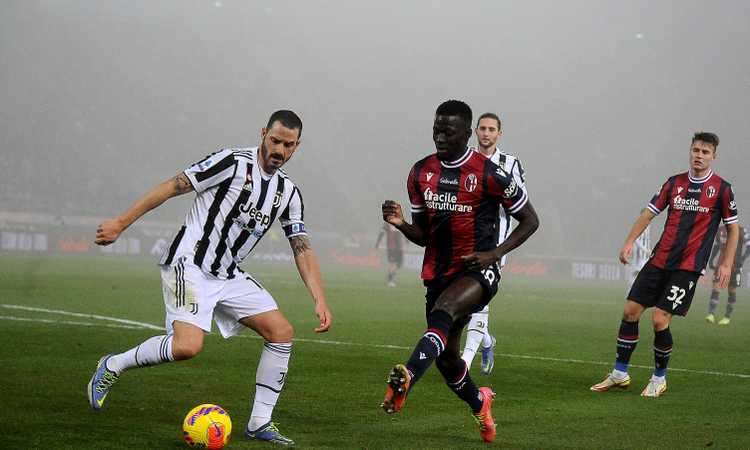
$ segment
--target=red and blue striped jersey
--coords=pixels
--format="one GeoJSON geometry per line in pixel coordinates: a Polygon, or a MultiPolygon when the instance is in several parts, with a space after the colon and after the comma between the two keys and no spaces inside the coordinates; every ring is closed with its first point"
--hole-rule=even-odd
{"type": "Polygon", "coordinates": [[[464,268],[461,257],[476,251],[492,250],[497,246],[499,229],[498,222],[500,207],[510,214],[517,212],[527,203],[528,197],[524,186],[516,181],[513,176],[487,158],[468,148],[458,160],[451,162],[440,161],[434,153],[414,164],[408,177],[407,186],[413,214],[426,214],[427,224],[427,239],[422,271],[422,278],[426,281],[456,273],[464,268]]]}
{"type": "Polygon", "coordinates": [[[731,184],[709,170],[707,175],[699,179],[694,177],[688,172],[675,175],[669,178],[651,200],[647,207],[656,215],[668,207],[668,214],[661,237],[654,249],[650,262],[656,267],[669,270],[685,270],[704,273],[719,224],[723,220],[725,224],[738,223],[738,213],[731,184]]]}

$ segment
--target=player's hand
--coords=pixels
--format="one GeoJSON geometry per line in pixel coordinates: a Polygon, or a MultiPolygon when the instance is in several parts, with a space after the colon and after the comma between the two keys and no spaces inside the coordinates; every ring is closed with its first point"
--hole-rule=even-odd
{"type": "Polygon", "coordinates": [[[315,312],[318,317],[320,321],[320,325],[313,330],[318,333],[323,333],[328,331],[331,325],[332,319],[332,315],[327,305],[324,301],[321,301],[316,304],[315,308],[315,312]]]}
{"type": "Polygon", "coordinates": [[[382,208],[383,220],[388,223],[397,227],[398,227],[404,223],[403,214],[402,209],[400,204],[394,201],[390,200],[383,201],[382,208]]]}
{"type": "Polygon", "coordinates": [[[475,252],[461,257],[464,263],[464,267],[469,270],[482,270],[497,262],[499,259],[495,253],[491,251],[487,251],[485,252],[475,252]]]}
{"type": "Polygon", "coordinates": [[[731,275],[731,266],[722,264],[718,268],[715,273],[715,280],[718,284],[718,288],[722,290],[728,287],[729,282],[731,275]]]}
{"type": "Polygon", "coordinates": [[[108,219],[101,223],[97,228],[95,242],[98,245],[106,246],[116,241],[123,230],[123,227],[119,220],[115,219],[108,219]]]}
{"type": "Polygon", "coordinates": [[[619,259],[622,264],[629,264],[630,258],[632,252],[632,248],[633,244],[631,243],[625,243],[620,251],[619,255],[619,259]]]}

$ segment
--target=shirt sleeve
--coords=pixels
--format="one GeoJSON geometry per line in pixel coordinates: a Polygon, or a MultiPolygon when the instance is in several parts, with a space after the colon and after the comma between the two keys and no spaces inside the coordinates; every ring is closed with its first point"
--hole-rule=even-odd
{"type": "Polygon", "coordinates": [[[521,184],[525,185],[526,177],[525,171],[520,160],[516,159],[513,169],[513,174],[521,184]]]}
{"type": "Polygon", "coordinates": [[[514,214],[524,207],[528,200],[528,195],[524,184],[519,182],[513,174],[509,174],[496,165],[497,169],[490,173],[488,184],[489,194],[495,196],[499,197],[502,207],[510,214],[514,214]]]}
{"type": "Polygon", "coordinates": [[[236,160],[231,149],[225,149],[211,154],[187,168],[182,172],[187,176],[196,192],[200,193],[210,188],[215,186],[228,179],[233,177],[236,165],[236,160]]]}
{"type": "Polygon", "coordinates": [[[305,227],[304,220],[304,205],[300,190],[295,186],[294,188],[287,206],[282,213],[279,219],[281,225],[287,238],[308,234],[305,227]]]}
{"type": "Polygon", "coordinates": [[[738,215],[737,206],[734,198],[734,194],[730,185],[725,190],[721,200],[722,218],[725,225],[733,224],[734,223],[738,223],[738,215]]]}
{"type": "Polygon", "coordinates": [[[657,215],[667,207],[669,203],[669,197],[670,193],[673,183],[673,179],[670,177],[654,195],[648,204],[647,207],[650,211],[657,215]]]}
{"type": "Polygon", "coordinates": [[[419,188],[418,177],[418,172],[415,166],[412,168],[407,179],[407,189],[410,201],[412,214],[419,213],[423,213],[425,210],[425,205],[424,198],[419,188]]]}

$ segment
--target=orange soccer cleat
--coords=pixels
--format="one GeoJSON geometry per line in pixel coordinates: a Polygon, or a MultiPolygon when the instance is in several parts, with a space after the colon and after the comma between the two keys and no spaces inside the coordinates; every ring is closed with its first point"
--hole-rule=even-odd
{"type": "Polygon", "coordinates": [[[481,437],[485,442],[490,443],[494,441],[496,434],[496,425],[493,418],[491,408],[495,393],[488,387],[482,387],[478,390],[483,396],[483,404],[481,410],[478,412],[472,414],[479,427],[481,437]]]}
{"type": "Polygon", "coordinates": [[[400,411],[403,406],[411,384],[411,376],[407,368],[402,364],[398,364],[393,367],[388,377],[386,394],[381,406],[387,414],[391,414],[400,411]]]}

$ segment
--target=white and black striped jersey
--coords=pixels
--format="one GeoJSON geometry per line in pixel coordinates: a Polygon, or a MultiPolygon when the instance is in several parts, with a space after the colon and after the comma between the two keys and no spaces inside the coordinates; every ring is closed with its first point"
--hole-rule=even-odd
{"type": "MultiPolygon", "coordinates": [[[[500,148],[496,147],[495,152],[489,158],[492,162],[496,164],[507,173],[513,177],[518,185],[525,187],[525,171],[519,159],[515,156],[509,153],[504,152],[500,148]]],[[[502,207],[500,208],[498,226],[498,245],[502,244],[511,232],[511,218],[502,207]]],[[[508,255],[504,255],[499,262],[501,268],[505,265],[508,255]]],[[[479,151],[478,147],[473,150],[479,151]]]]}
{"type": "Polygon", "coordinates": [[[304,223],[304,206],[300,191],[284,172],[278,169],[274,175],[264,173],[257,160],[258,147],[226,149],[214,153],[184,170],[197,194],[182,226],[160,260],[160,265],[171,265],[181,258],[188,258],[205,272],[221,279],[232,279],[238,270],[238,266],[253,249],[278,217],[287,238],[307,234],[304,223]]]}

